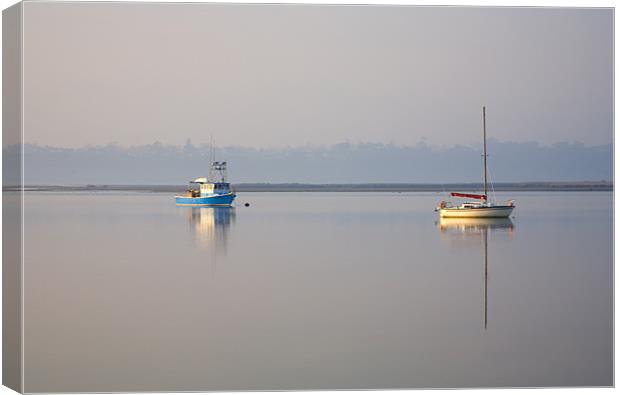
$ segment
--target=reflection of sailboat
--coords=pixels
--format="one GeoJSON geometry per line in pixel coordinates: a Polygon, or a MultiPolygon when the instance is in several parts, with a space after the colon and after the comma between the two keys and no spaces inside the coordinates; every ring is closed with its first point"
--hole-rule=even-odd
{"type": "Polygon", "coordinates": [[[437,224],[442,233],[467,239],[473,237],[482,239],[484,262],[484,328],[487,329],[488,315],[488,245],[489,233],[497,231],[502,232],[507,232],[508,236],[511,237],[514,229],[514,224],[510,218],[450,218],[440,217],[437,224]]]}
{"type": "Polygon", "coordinates": [[[493,229],[503,229],[510,232],[514,229],[514,224],[510,218],[462,218],[440,217],[438,223],[439,228],[443,231],[456,231],[465,235],[475,234],[484,230],[493,229]]]}
{"type": "Polygon", "coordinates": [[[235,209],[232,207],[195,207],[185,209],[190,225],[190,229],[195,236],[195,240],[200,246],[211,248],[216,252],[219,251],[226,252],[226,248],[229,230],[235,219],[235,209]]]}

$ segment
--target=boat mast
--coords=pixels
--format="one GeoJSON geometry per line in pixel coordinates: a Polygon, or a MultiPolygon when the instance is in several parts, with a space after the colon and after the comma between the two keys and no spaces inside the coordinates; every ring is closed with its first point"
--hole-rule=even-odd
{"type": "Polygon", "coordinates": [[[485,106],[483,106],[483,143],[484,151],[483,155],[484,159],[484,192],[485,200],[487,200],[486,195],[487,197],[487,157],[486,132],[486,121],[485,106]]]}

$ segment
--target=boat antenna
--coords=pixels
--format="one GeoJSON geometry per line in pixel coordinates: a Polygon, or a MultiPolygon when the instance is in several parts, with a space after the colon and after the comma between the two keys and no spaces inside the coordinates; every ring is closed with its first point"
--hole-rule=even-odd
{"type": "Polygon", "coordinates": [[[212,178],[214,158],[213,138],[212,134],[210,134],[210,135],[210,150],[209,167],[208,180],[209,182],[213,182],[212,178]]]}
{"type": "Polygon", "coordinates": [[[212,163],[214,160],[214,153],[213,138],[211,134],[210,137],[210,162],[212,163]]]}
{"type": "Polygon", "coordinates": [[[484,193],[485,199],[486,201],[487,191],[487,157],[486,132],[486,115],[485,106],[483,106],[483,146],[484,154],[483,152],[484,164],[484,193]]]}

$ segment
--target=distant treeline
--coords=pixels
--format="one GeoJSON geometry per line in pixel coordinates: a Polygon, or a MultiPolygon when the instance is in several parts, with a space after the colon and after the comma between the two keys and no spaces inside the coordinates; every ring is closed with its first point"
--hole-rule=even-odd
{"type": "MultiPolygon", "coordinates": [[[[215,159],[228,161],[231,182],[239,184],[254,184],[253,188],[261,188],[259,183],[282,184],[287,183],[357,185],[421,184],[437,185],[453,183],[476,183],[482,180],[481,148],[458,145],[449,147],[434,147],[423,143],[413,146],[400,146],[376,143],[342,143],[329,146],[308,146],[292,148],[266,148],[224,147],[215,149],[215,159]]],[[[189,142],[184,146],[170,146],[157,143],[143,146],[125,147],[115,145],[75,148],[61,148],[28,144],[24,146],[24,164],[25,184],[31,185],[179,185],[195,178],[207,175],[210,159],[209,146],[196,147],[189,142]]],[[[613,176],[613,145],[587,146],[580,143],[559,143],[548,146],[531,143],[502,142],[489,140],[490,179],[494,181],[517,183],[544,182],[551,180],[562,182],[578,182],[584,180],[611,180],[613,176]]],[[[6,167],[19,162],[21,147],[13,146],[3,149],[3,160],[6,167]]],[[[4,185],[20,182],[5,177],[4,185]]]]}

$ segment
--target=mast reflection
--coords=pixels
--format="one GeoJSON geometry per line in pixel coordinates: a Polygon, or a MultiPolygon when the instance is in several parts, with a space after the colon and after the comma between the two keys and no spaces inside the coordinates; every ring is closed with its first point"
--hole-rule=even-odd
{"type": "Polygon", "coordinates": [[[441,218],[436,223],[441,232],[443,237],[447,237],[450,241],[463,247],[463,243],[467,246],[472,244],[477,244],[482,242],[482,249],[484,268],[484,329],[487,330],[488,318],[488,246],[490,233],[498,233],[505,236],[507,235],[510,241],[514,233],[514,224],[510,218],[441,218]]]}
{"type": "Polygon", "coordinates": [[[235,223],[235,209],[232,207],[195,207],[191,208],[186,208],[186,213],[190,226],[190,232],[194,235],[194,239],[198,246],[212,250],[215,252],[223,252],[225,255],[227,248],[228,236],[231,225],[235,223]]]}

